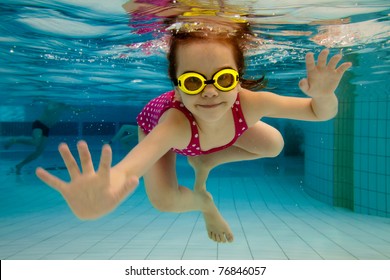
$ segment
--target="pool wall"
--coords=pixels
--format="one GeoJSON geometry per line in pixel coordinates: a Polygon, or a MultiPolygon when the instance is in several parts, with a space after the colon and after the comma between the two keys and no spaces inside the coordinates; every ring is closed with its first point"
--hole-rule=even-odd
{"type": "Polygon", "coordinates": [[[348,58],[358,67],[347,74],[337,92],[340,102],[340,111],[334,120],[323,123],[311,123],[305,124],[305,190],[314,197],[329,204],[347,208],[360,213],[390,217],[390,151],[389,147],[390,131],[390,86],[385,75],[380,72],[377,62],[381,60],[376,52],[363,55],[355,55],[348,58]],[[363,78],[365,74],[365,70],[378,68],[377,74],[373,76],[376,80],[365,80],[365,82],[354,82],[363,78]]]}
{"type": "MultiPolygon", "coordinates": [[[[389,146],[390,132],[390,85],[387,81],[386,71],[381,72],[377,62],[381,60],[376,52],[367,54],[350,56],[346,58],[359,66],[346,74],[337,92],[340,102],[339,113],[335,119],[325,122],[301,122],[272,119],[264,120],[279,129],[285,137],[284,155],[300,155],[301,150],[305,158],[304,187],[305,191],[318,200],[334,206],[347,208],[360,213],[390,217],[390,150],[389,146]],[[361,82],[365,69],[374,69],[378,68],[376,75],[369,76],[378,79],[361,82]]],[[[123,104],[119,106],[95,106],[85,113],[77,114],[68,113],[64,115],[61,122],[55,125],[51,131],[50,144],[47,149],[56,150],[59,142],[64,141],[74,145],[78,139],[92,139],[100,150],[102,141],[109,141],[113,134],[119,129],[120,125],[126,123],[135,124],[134,119],[143,106],[128,104],[123,104]]],[[[0,120],[0,140],[10,136],[25,135],[31,135],[31,124],[43,109],[43,105],[27,106],[3,106],[0,109],[2,113],[0,120]]]]}

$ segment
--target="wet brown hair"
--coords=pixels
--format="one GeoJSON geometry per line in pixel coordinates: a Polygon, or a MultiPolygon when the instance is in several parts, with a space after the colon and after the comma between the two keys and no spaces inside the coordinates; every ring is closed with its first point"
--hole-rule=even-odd
{"type": "Polygon", "coordinates": [[[209,21],[208,23],[191,23],[174,30],[171,33],[169,52],[167,56],[169,64],[168,71],[169,76],[172,81],[177,79],[177,53],[179,46],[199,41],[216,41],[231,46],[234,58],[240,78],[241,86],[248,89],[257,90],[261,89],[265,87],[266,81],[263,75],[260,79],[254,80],[243,79],[245,67],[245,61],[244,52],[252,37],[252,34],[249,29],[247,24],[238,24],[229,22],[229,25],[213,22],[211,25],[209,21]]]}

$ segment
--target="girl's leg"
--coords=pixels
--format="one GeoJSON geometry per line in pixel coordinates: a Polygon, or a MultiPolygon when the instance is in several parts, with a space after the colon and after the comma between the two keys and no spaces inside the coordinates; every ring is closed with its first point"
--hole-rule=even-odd
{"type": "Polygon", "coordinates": [[[194,168],[196,177],[195,182],[195,190],[201,190],[205,189],[205,183],[212,168],[225,163],[246,160],[250,160],[267,157],[275,157],[280,153],[284,146],[284,142],[280,132],[271,126],[263,122],[259,121],[255,125],[251,127],[241,136],[238,139],[234,145],[224,150],[211,154],[187,158],[190,164],[194,168]]]}
{"type": "MultiPolygon", "coordinates": [[[[275,157],[280,153],[283,147],[284,143],[283,139],[279,131],[272,127],[260,121],[247,130],[237,141],[234,146],[218,152],[206,155],[192,157],[188,157],[188,161],[195,171],[195,180],[194,189],[195,193],[206,193],[206,182],[212,168],[213,168],[224,163],[246,160],[251,160],[266,157],[275,157]]],[[[225,228],[231,231],[227,223],[223,220],[220,221],[225,224],[225,228]]],[[[205,213],[204,215],[206,223],[210,219],[205,213]]],[[[228,236],[233,240],[233,234],[228,236]]],[[[211,228],[214,226],[210,223],[209,227],[211,228]]]]}
{"type": "MultiPolygon", "coordinates": [[[[206,221],[206,225],[210,238],[219,242],[232,241],[232,234],[229,227],[220,214],[213,201],[210,194],[206,192],[195,192],[185,187],[178,184],[176,169],[176,154],[170,151],[157,161],[154,165],[144,176],[145,189],[150,200],[154,207],[162,211],[173,212],[202,211],[206,221]]],[[[139,140],[142,141],[146,134],[139,130],[139,140]]]]}

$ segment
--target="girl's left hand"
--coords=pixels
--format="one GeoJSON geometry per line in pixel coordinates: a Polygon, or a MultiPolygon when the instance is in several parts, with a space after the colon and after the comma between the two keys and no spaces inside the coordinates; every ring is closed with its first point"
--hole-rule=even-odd
{"type": "Polygon", "coordinates": [[[318,57],[317,66],[315,63],[314,54],[310,52],[306,54],[306,62],[307,78],[302,79],[299,83],[300,89],[307,95],[313,98],[317,98],[325,97],[330,94],[333,94],[337,87],[345,71],[351,67],[353,63],[347,62],[343,63],[337,67],[337,65],[340,61],[343,55],[338,54],[331,57],[327,65],[327,59],[329,52],[328,48],[321,51],[318,57]]]}

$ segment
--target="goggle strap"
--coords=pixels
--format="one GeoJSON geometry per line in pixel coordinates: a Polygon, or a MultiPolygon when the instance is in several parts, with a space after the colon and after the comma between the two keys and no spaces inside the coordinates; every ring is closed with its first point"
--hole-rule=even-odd
{"type": "Polygon", "coordinates": [[[216,81],[213,79],[209,80],[204,81],[204,84],[210,85],[208,84],[214,84],[216,81]]]}

